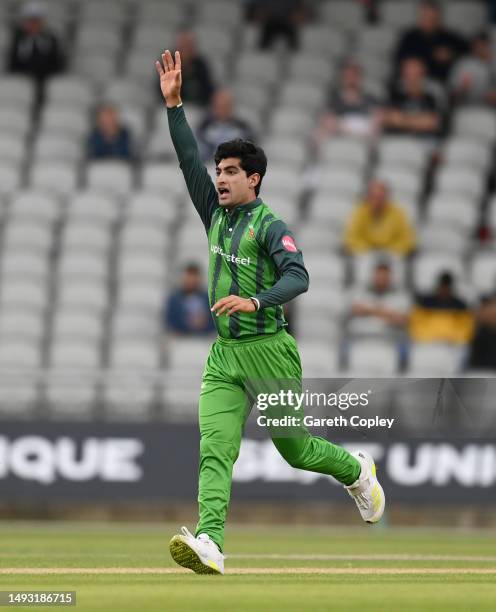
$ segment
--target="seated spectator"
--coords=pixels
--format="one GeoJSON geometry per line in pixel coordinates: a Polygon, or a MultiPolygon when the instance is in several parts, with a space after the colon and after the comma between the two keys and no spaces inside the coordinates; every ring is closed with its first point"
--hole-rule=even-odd
{"type": "Polygon", "coordinates": [[[407,321],[410,308],[410,298],[408,294],[396,288],[393,283],[392,273],[390,263],[386,260],[379,260],[373,271],[371,281],[367,287],[356,289],[352,292],[349,313],[348,332],[353,335],[375,336],[398,341],[402,338],[407,321]]]}
{"type": "Polygon", "coordinates": [[[415,247],[415,233],[401,207],[391,200],[387,186],[382,180],[372,179],[369,184],[366,198],[356,206],[346,229],[344,243],[347,250],[354,255],[363,254],[372,250],[388,251],[397,255],[403,256],[409,254],[415,247]]]}
{"type": "Polygon", "coordinates": [[[130,160],[132,156],[131,145],[131,138],[129,130],[120,123],[118,112],[114,106],[107,104],[98,109],[96,119],[96,124],[88,138],[87,147],[88,158],[93,160],[114,159],[130,160]]]}
{"type": "Polygon", "coordinates": [[[491,41],[489,35],[485,33],[480,33],[472,40],[471,54],[457,61],[450,75],[450,88],[456,102],[477,104],[496,103],[496,72],[494,67],[491,41]]]}
{"type": "Polygon", "coordinates": [[[355,60],[349,60],[341,67],[339,85],[331,91],[328,103],[328,109],[322,118],[319,139],[332,134],[336,134],[367,136],[375,135],[380,129],[380,114],[378,110],[378,101],[371,95],[366,93],[363,88],[363,75],[361,66],[355,60]]]}
{"type": "Polygon", "coordinates": [[[165,305],[163,316],[164,327],[170,332],[185,335],[203,335],[212,333],[215,329],[210,308],[208,294],[202,285],[201,272],[199,265],[192,263],[185,266],[178,289],[170,295],[165,305]]]}
{"type": "Polygon", "coordinates": [[[45,10],[41,4],[33,2],[23,6],[20,13],[20,21],[13,31],[7,58],[7,71],[24,74],[33,78],[37,86],[37,101],[40,105],[43,100],[44,83],[46,78],[63,71],[65,62],[58,38],[48,27],[45,21],[45,10]]]}
{"type": "Polygon", "coordinates": [[[197,49],[195,36],[193,32],[189,31],[183,31],[178,34],[176,42],[176,49],[181,53],[182,79],[181,97],[183,101],[205,107],[209,104],[214,88],[213,82],[208,64],[206,60],[197,49]]]}
{"type": "Polygon", "coordinates": [[[279,38],[285,39],[289,48],[295,51],[299,46],[299,28],[305,22],[307,15],[304,0],[272,0],[268,2],[264,0],[252,0],[249,6],[249,10],[252,20],[260,24],[260,32],[259,47],[264,50],[271,48],[274,42],[279,38]]]}
{"type": "Polygon", "coordinates": [[[236,116],[234,112],[234,101],[232,93],[226,89],[220,89],[215,92],[212,99],[211,108],[199,126],[197,134],[203,160],[211,160],[218,145],[223,142],[239,138],[252,141],[255,139],[251,128],[246,121],[236,116]]]}
{"type": "Polygon", "coordinates": [[[432,1],[423,1],[419,8],[417,25],[405,31],[399,41],[395,55],[396,73],[406,58],[416,58],[422,60],[427,68],[428,76],[440,82],[445,82],[455,61],[467,51],[466,41],[460,35],[442,26],[441,11],[437,3],[432,1]]]}
{"type": "Polygon", "coordinates": [[[496,370],[496,294],[494,294],[483,298],[481,303],[475,314],[476,322],[476,326],[474,336],[471,343],[468,364],[469,369],[488,370],[496,370]]]}
{"type": "Polygon", "coordinates": [[[384,130],[390,133],[426,137],[432,138],[437,136],[441,127],[441,115],[438,102],[433,94],[429,92],[425,74],[425,67],[421,60],[415,59],[405,59],[401,67],[401,78],[398,86],[392,86],[388,107],[384,110],[382,119],[384,130]]]}
{"type": "Polygon", "coordinates": [[[411,339],[418,342],[444,342],[456,344],[465,344],[469,342],[473,334],[474,324],[473,316],[466,302],[456,295],[454,276],[449,272],[444,272],[440,274],[435,291],[431,294],[417,296],[410,316],[409,331],[411,339]]]}

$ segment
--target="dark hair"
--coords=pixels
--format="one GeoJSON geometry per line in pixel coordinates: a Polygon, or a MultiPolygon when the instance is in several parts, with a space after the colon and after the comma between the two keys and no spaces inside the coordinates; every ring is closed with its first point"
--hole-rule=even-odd
{"type": "Polygon", "coordinates": [[[454,283],[454,277],[452,273],[448,271],[444,271],[439,274],[438,281],[438,286],[448,287],[452,287],[454,283]]]}
{"type": "Polygon", "coordinates": [[[189,262],[184,266],[183,271],[187,273],[195,273],[199,274],[201,273],[201,269],[200,265],[195,262],[189,262]]]}
{"type": "Polygon", "coordinates": [[[258,197],[262,180],[266,172],[267,164],[267,158],[262,148],[257,146],[249,141],[241,139],[236,139],[219,144],[214,157],[216,166],[224,159],[232,157],[240,159],[240,166],[246,173],[248,177],[257,172],[260,176],[260,180],[255,188],[255,192],[258,197]]]}

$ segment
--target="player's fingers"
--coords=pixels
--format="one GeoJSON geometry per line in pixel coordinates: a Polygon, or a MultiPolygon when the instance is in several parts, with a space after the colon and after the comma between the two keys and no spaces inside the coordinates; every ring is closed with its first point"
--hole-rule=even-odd
{"type": "Polygon", "coordinates": [[[226,314],[228,315],[226,316],[230,316],[236,312],[240,310],[241,306],[240,304],[237,304],[230,308],[226,314]]]}
{"type": "Polygon", "coordinates": [[[167,62],[167,66],[169,70],[170,71],[174,70],[174,62],[171,54],[169,50],[166,50],[165,53],[166,60],[167,62]]]}
{"type": "Polygon", "coordinates": [[[166,73],[169,71],[166,56],[166,52],[163,52],[161,58],[162,56],[162,61],[164,73],[166,73]]]}
{"type": "Polygon", "coordinates": [[[236,304],[236,300],[235,299],[231,297],[226,297],[228,298],[224,298],[218,302],[219,306],[216,310],[217,317],[218,316],[219,316],[225,312],[231,307],[236,304]]]}
{"type": "Polygon", "coordinates": [[[213,311],[225,304],[227,302],[231,300],[233,296],[228,296],[218,300],[212,307],[211,310],[213,311]]]}
{"type": "Polygon", "coordinates": [[[160,62],[157,60],[155,63],[155,65],[157,72],[160,77],[164,74],[164,71],[160,62]]]}
{"type": "Polygon", "coordinates": [[[181,60],[180,53],[181,52],[177,51],[175,53],[175,66],[176,70],[181,70],[181,60]]]}

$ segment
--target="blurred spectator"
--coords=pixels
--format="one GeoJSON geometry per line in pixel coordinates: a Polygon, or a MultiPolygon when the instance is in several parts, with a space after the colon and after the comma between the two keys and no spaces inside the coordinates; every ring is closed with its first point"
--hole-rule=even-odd
{"type": "Polygon", "coordinates": [[[435,96],[429,92],[425,74],[425,65],[418,59],[411,58],[404,60],[401,66],[401,76],[399,84],[393,87],[390,96],[388,107],[384,110],[382,119],[384,129],[390,133],[412,135],[427,137],[434,137],[438,135],[441,125],[441,115],[438,102],[435,96]]]}
{"type": "Polygon", "coordinates": [[[337,133],[341,134],[367,136],[376,134],[380,128],[380,114],[378,110],[378,101],[372,96],[363,90],[363,74],[361,66],[355,60],[349,60],[341,67],[339,85],[332,90],[328,103],[328,112],[322,117],[319,135],[319,140],[328,135],[337,133]]]}
{"type": "Polygon", "coordinates": [[[388,251],[398,255],[406,255],[412,251],[415,245],[415,233],[406,216],[400,206],[391,201],[387,185],[382,181],[373,178],[369,184],[366,198],[356,206],[346,229],[344,243],[347,250],[354,255],[363,254],[371,250],[388,251]]]}
{"type": "Polygon", "coordinates": [[[181,97],[184,102],[188,102],[202,106],[207,106],[210,101],[214,88],[213,82],[208,64],[206,60],[199,52],[196,45],[196,41],[194,33],[190,31],[183,31],[178,34],[176,42],[176,49],[181,53],[182,77],[182,82],[181,97]]]}
{"type": "Polygon", "coordinates": [[[57,37],[47,26],[45,20],[45,10],[41,4],[34,2],[23,5],[20,14],[20,21],[13,31],[7,61],[7,68],[9,72],[25,74],[33,78],[37,86],[37,102],[42,104],[44,85],[46,78],[62,71],[65,63],[63,54],[57,37]]]}
{"type": "Polygon", "coordinates": [[[348,331],[354,335],[376,335],[393,339],[401,337],[407,322],[410,305],[410,296],[405,292],[394,287],[390,263],[385,260],[379,260],[372,273],[371,281],[367,287],[354,290],[351,299],[348,331]]]}
{"type": "Polygon", "coordinates": [[[210,333],[215,329],[209,304],[208,294],[202,284],[200,267],[196,264],[190,263],[184,268],[178,289],[170,295],[165,305],[163,316],[164,327],[170,332],[188,335],[202,335],[210,333]]]}
{"type": "Polygon", "coordinates": [[[427,67],[428,76],[441,82],[447,81],[453,63],[467,51],[467,45],[463,38],[455,32],[443,27],[441,11],[437,3],[430,1],[423,1],[419,8],[417,25],[405,31],[399,41],[395,56],[397,69],[404,59],[414,57],[422,60],[427,67]]]}
{"type": "Polygon", "coordinates": [[[471,344],[468,365],[470,369],[489,370],[496,370],[496,294],[483,298],[482,302],[475,314],[476,318],[476,327],[474,336],[471,344]]]}
{"type": "Polygon", "coordinates": [[[197,132],[202,158],[208,160],[212,158],[217,147],[220,143],[238,138],[253,141],[254,135],[251,128],[247,122],[235,115],[234,110],[234,101],[232,93],[226,89],[220,89],[215,92],[212,98],[211,108],[199,126],[197,132]]]}
{"type": "Polygon", "coordinates": [[[299,27],[306,21],[307,15],[307,9],[304,0],[272,0],[268,2],[265,0],[253,0],[249,6],[249,12],[252,17],[252,20],[260,24],[260,32],[259,47],[264,50],[271,48],[274,42],[279,38],[284,38],[287,42],[289,49],[296,50],[299,46],[299,27]]]}
{"type": "Polygon", "coordinates": [[[100,107],[97,112],[96,123],[88,138],[87,149],[88,158],[93,160],[117,158],[124,160],[130,160],[132,156],[131,143],[131,138],[129,130],[120,123],[118,112],[114,106],[107,104],[100,107]]]}
{"type": "Polygon", "coordinates": [[[436,289],[432,294],[416,296],[415,305],[411,313],[409,329],[411,340],[425,342],[445,342],[457,344],[464,344],[470,341],[473,334],[474,324],[473,316],[466,303],[456,294],[454,278],[450,272],[442,272],[439,277],[436,289]]]}
{"type": "Polygon", "coordinates": [[[450,88],[456,101],[468,103],[496,103],[496,72],[494,67],[491,41],[488,33],[480,33],[472,39],[471,54],[459,60],[453,68],[450,78],[450,88]]]}

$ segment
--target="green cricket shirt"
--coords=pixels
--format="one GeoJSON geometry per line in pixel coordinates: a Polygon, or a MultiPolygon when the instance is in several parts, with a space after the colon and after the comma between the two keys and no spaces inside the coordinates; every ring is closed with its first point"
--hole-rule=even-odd
{"type": "Polygon", "coordinates": [[[201,161],[196,141],[189,126],[182,106],[167,109],[171,136],[191,199],[206,229],[209,248],[209,262],[208,281],[210,306],[214,305],[219,299],[232,295],[257,298],[260,304],[259,310],[252,313],[235,313],[231,316],[213,316],[220,337],[235,339],[265,334],[273,334],[286,325],[282,305],[308,289],[309,280],[301,252],[296,247],[293,235],[284,222],[276,216],[260,198],[229,210],[219,205],[217,189],[201,161]]]}

